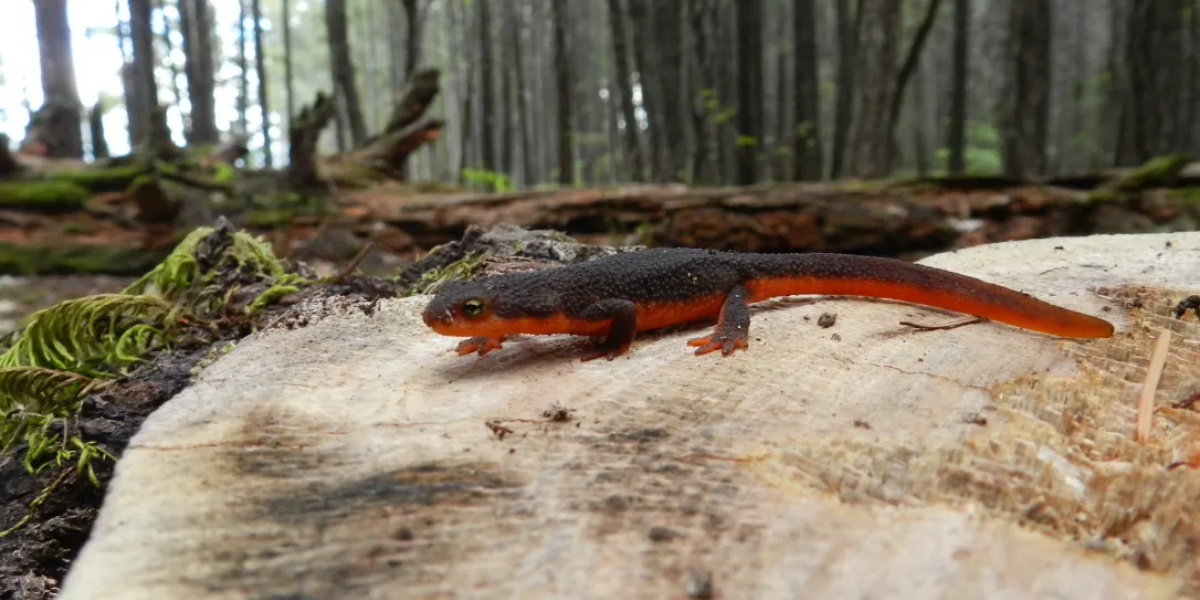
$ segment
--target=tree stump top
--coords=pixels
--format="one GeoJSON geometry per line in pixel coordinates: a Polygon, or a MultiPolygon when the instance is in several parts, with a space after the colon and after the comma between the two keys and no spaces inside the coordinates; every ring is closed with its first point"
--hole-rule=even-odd
{"type": "Polygon", "coordinates": [[[123,456],[90,539],[64,583],[62,598],[544,598],[1166,598],[1191,585],[1194,541],[1187,502],[1199,491],[1189,472],[1165,469],[1197,425],[1173,408],[1157,416],[1149,443],[1132,442],[1134,406],[1157,332],[1169,327],[1175,337],[1157,397],[1163,407],[1194,388],[1200,326],[1169,314],[1200,270],[1200,233],[1053,239],[985,246],[930,257],[924,263],[963,272],[1114,321],[1120,333],[1107,340],[1067,341],[988,322],[944,331],[917,331],[898,323],[948,324],[964,317],[906,304],[831,297],[766,303],[754,311],[749,350],[727,358],[693,356],[685,342],[692,330],[642,336],[628,355],[613,361],[578,362],[586,340],[562,337],[516,339],[488,357],[456,357],[453,340],[431,334],[419,320],[426,296],[383,302],[371,312],[327,302],[297,307],[309,323],[282,323],[243,341],[148,419],[123,456]]]}

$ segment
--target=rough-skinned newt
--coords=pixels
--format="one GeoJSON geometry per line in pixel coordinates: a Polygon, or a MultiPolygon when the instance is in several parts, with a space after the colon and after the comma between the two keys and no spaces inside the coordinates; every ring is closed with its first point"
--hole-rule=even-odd
{"type": "Polygon", "coordinates": [[[571,334],[604,338],[582,361],[605,357],[611,360],[627,351],[638,332],[716,317],[718,322],[712,335],[687,341],[698,356],[720,349],[724,356],[748,347],[750,304],[782,295],[850,295],[897,300],[955,311],[1047,334],[1076,338],[1100,338],[1113,336],[1113,324],[1096,317],[1061,308],[1016,291],[961,274],[893,259],[826,253],[784,254],[739,253],[685,248],[666,248],[620,253],[563,267],[447,283],[438,291],[423,313],[424,323],[441,335],[467,337],[457,348],[459,355],[475,352],[481,355],[500,348],[505,337],[521,334],[571,334]]]}

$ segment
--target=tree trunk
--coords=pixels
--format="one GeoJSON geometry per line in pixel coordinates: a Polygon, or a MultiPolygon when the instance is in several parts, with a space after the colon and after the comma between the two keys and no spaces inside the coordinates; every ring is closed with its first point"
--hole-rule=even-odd
{"type": "Polygon", "coordinates": [[[816,4],[814,0],[795,0],[793,10],[793,34],[795,47],[794,83],[795,87],[794,165],[793,175],[796,180],[821,180],[823,170],[820,128],[819,87],[816,35],[816,4]]]}
{"type": "Polygon", "coordinates": [[[286,119],[289,125],[295,114],[293,59],[291,32],[290,0],[282,0],[282,11],[284,52],[285,88],[286,119]]]}
{"type": "Polygon", "coordinates": [[[368,138],[355,78],[355,72],[349,43],[346,13],[346,0],[326,0],[325,7],[326,25],[331,63],[331,71],[334,89],[346,120],[349,130],[351,145],[360,146],[368,138]]]}
{"type": "Polygon", "coordinates": [[[420,7],[417,0],[401,0],[404,8],[406,27],[406,47],[404,67],[405,82],[410,81],[420,64],[421,52],[421,44],[420,7]]]}
{"type": "Polygon", "coordinates": [[[713,184],[721,179],[717,166],[718,149],[715,128],[712,123],[720,100],[716,87],[717,81],[711,42],[711,29],[714,24],[717,6],[714,0],[691,0],[689,11],[691,25],[697,94],[693,100],[692,117],[694,143],[692,165],[692,181],[698,184],[713,184]]]}
{"type": "Polygon", "coordinates": [[[479,66],[480,70],[481,146],[481,167],[487,171],[494,172],[498,170],[495,142],[496,114],[497,110],[495,92],[495,78],[491,37],[492,20],[489,8],[489,0],[474,0],[478,9],[479,45],[480,49],[479,66]]]}
{"type": "Polygon", "coordinates": [[[185,71],[190,107],[190,126],[187,137],[189,144],[205,145],[218,143],[220,135],[216,124],[214,95],[215,83],[214,58],[212,45],[211,16],[207,0],[180,0],[179,9],[185,59],[185,71]]]}
{"type": "Polygon", "coordinates": [[[558,158],[559,184],[563,186],[571,186],[573,182],[572,103],[573,99],[571,74],[569,70],[570,61],[566,44],[566,0],[551,0],[553,28],[552,52],[554,67],[557,97],[558,137],[558,158]]]}
{"type": "Polygon", "coordinates": [[[947,145],[949,152],[948,172],[953,175],[961,174],[965,169],[967,102],[967,86],[969,54],[970,0],[955,0],[952,88],[952,93],[949,128],[947,145]]]}
{"type": "Polygon", "coordinates": [[[267,89],[267,74],[265,64],[265,50],[263,40],[262,16],[260,0],[252,0],[252,13],[254,37],[256,72],[258,80],[258,97],[261,119],[264,165],[268,168],[273,167],[273,157],[271,148],[270,117],[267,89]]]}
{"type": "Polygon", "coordinates": [[[915,72],[924,48],[930,36],[940,8],[941,0],[929,0],[922,20],[906,55],[897,77],[897,81],[890,105],[888,121],[888,139],[894,141],[908,84],[915,72]]]}
{"type": "Polygon", "coordinates": [[[1126,56],[1130,79],[1130,106],[1135,117],[1131,143],[1133,156],[1136,161],[1143,162],[1153,157],[1183,149],[1179,143],[1178,129],[1184,127],[1179,118],[1180,105],[1184,99],[1181,94],[1187,73],[1183,60],[1183,18],[1185,11],[1184,0],[1155,0],[1151,2],[1138,1],[1133,3],[1129,16],[1126,56]]]}
{"type": "Polygon", "coordinates": [[[158,104],[158,96],[154,68],[156,63],[153,45],[153,33],[151,25],[151,0],[129,0],[131,37],[133,48],[133,60],[130,72],[132,88],[135,98],[130,99],[129,125],[134,148],[149,142],[152,129],[151,116],[158,104]]]}
{"type": "Polygon", "coordinates": [[[245,4],[247,0],[238,0],[238,44],[237,61],[239,72],[239,93],[237,102],[238,122],[238,132],[243,135],[248,135],[249,86],[248,46],[246,26],[247,13],[245,4]]]}
{"type": "Polygon", "coordinates": [[[740,185],[752,185],[757,179],[757,156],[763,143],[762,136],[762,113],[763,97],[761,20],[762,0],[738,0],[735,9],[736,29],[737,91],[738,110],[736,115],[737,135],[737,166],[735,182],[740,185]]]}
{"type": "Polygon", "coordinates": [[[1006,64],[1009,71],[1001,131],[1005,174],[1018,178],[1028,178],[1044,174],[1046,170],[1049,114],[1049,94],[1051,83],[1051,42],[1050,29],[1052,21],[1051,0],[1012,0],[1009,17],[1006,64]]]}
{"type": "Polygon", "coordinates": [[[860,23],[855,52],[855,77],[847,171],[851,177],[868,178],[884,178],[891,172],[893,148],[889,129],[890,109],[896,89],[898,69],[895,61],[900,12],[900,4],[892,0],[860,0],[860,23]]]}
{"type": "Polygon", "coordinates": [[[624,125],[622,131],[622,138],[631,173],[631,179],[636,182],[645,182],[645,169],[643,157],[639,146],[638,131],[633,95],[626,29],[626,19],[621,0],[607,0],[615,66],[615,87],[616,99],[624,125]]]}
{"type": "Polygon", "coordinates": [[[836,103],[835,108],[835,122],[832,142],[833,146],[831,153],[831,178],[836,179],[841,177],[847,155],[846,144],[848,140],[851,122],[855,80],[854,69],[858,34],[861,24],[862,11],[854,8],[853,0],[836,0],[836,17],[838,37],[838,63],[836,103]]]}
{"type": "Polygon", "coordinates": [[[98,100],[91,109],[88,116],[89,134],[90,132],[92,156],[97,160],[108,158],[110,155],[103,124],[103,102],[98,100]]]}
{"type": "Polygon", "coordinates": [[[513,31],[511,35],[511,45],[513,56],[513,73],[517,99],[513,110],[520,139],[521,158],[520,165],[521,183],[525,186],[532,186],[536,177],[534,167],[534,150],[530,136],[530,128],[526,115],[532,113],[524,106],[529,99],[525,63],[523,38],[525,21],[523,11],[510,5],[510,15],[513,25],[513,31]]]}
{"type": "Polygon", "coordinates": [[[46,132],[52,142],[46,150],[46,157],[78,158],[82,156],[82,108],[77,89],[66,0],[35,0],[34,4],[40,63],[44,107],[54,107],[60,118],[55,119],[50,130],[46,132]]]}

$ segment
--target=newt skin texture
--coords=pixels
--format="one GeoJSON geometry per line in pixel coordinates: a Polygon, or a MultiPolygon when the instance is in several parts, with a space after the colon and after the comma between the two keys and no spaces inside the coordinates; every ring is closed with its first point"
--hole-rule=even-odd
{"type": "Polygon", "coordinates": [[[959,312],[1042,333],[1071,338],[1111,338],[1114,326],[1105,320],[1048,304],[1029,295],[964,275],[894,259],[826,253],[784,254],[754,254],[683,248],[666,248],[616,254],[582,263],[527,273],[498,275],[470,281],[451,281],[438,291],[423,313],[424,322],[438,334],[470,338],[458,344],[459,355],[475,352],[481,355],[500,348],[505,337],[521,334],[571,334],[604,338],[582,361],[604,357],[610,360],[626,352],[639,332],[718,317],[713,334],[688,341],[698,356],[721,349],[723,356],[748,347],[750,304],[782,295],[844,295],[892,299],[959,312]]]}

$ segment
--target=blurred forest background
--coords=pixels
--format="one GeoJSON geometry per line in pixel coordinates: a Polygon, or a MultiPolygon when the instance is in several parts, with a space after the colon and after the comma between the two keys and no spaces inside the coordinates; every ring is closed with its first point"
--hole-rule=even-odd
{"type": "MultiPolygon", "coordinates": [[[[1188,0],[567,0],[122,0],[107,5],[111,23],[87,26],[88,49],[110,43],[115,72],[77,73],[71,26],[82,9],[95,15],[102,0],[69,0],[32,0],[34,23],[6,20],[4,28],[36,27],[39,55],[27,50],[0,55],[0,74],[16,63],[40,62],[40,81],[3,81],[0,90],[36,111],[41,97],[68,110],[57,122],[51,156],[91,158],[142,144],[150,133],[151,104],[163,106],[175,144],[214,145],[229,135],[244,135],[250,165],[275,168],[287,162],[288,123],[319,92],[335,92],[335,119],[320,139],[320,151],[330,153],[359,146],[388,123],[397,97],[421,67],[441,70],[441,93],[428,115],[444,121],[441,138],[411,157],[408,176],[498,191],[549,185],[604,185],[616,182],[679,182],[696,185],[751,184],[755,182],[952,174],[1060,175],[1141,163],[1160,154],[1200,150],[1200,1],[1188,0]],[[81,101],[77,78],[106,78],[108,91],[81,101]]],[[[11,124],[29,118],[10,109],[2,117],[11,124]]]]}

